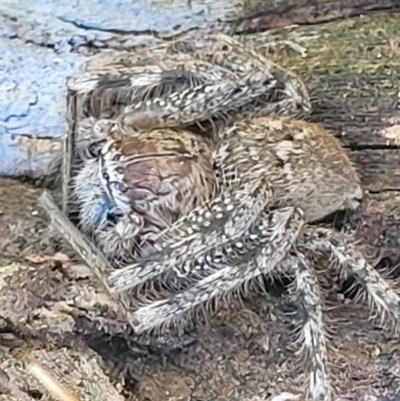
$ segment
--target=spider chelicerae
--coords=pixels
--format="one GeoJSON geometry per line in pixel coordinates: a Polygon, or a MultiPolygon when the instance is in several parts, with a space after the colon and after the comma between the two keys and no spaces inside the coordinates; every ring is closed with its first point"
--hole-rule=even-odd
{"type": "MultiPolygon", "coordinates": [[[[101,120],[88,116],[77,124],[78,146],[68,157],[67,163],[77,155],[80,162],[73,165],[72,193],[70,198],[77,214],[78,227],[94,244],[81,235],[47,198],[42,199],[57,227],[71,244],[96,272],[107,289],[119,300],[136,332],[157,329],[176,323],[201,306],[241,288],[261,276],[291,275],[302,307],[308,313],[300,329],[304,352],[310,364],[309,390],[313,399],[330,400],[332,396],[327,368],[326,337],[322,312],[323,300],[314,261],[325,255],[328,265],[343,277],[352,276],[361,283],[368,301],[382,314],[387,314],[397,323],[400,312],[400,299],[389,283],[376,272],[353,243],[338,231],[313,223],[338,210],[357,208],[362,198],[362,191],[357,174],[345,152],[335,138],[319,126],[289,117],[269,116],[271,109],[259,107],[252,117],[248,116],[254,98],[247,105],[233,108],[231,103],[222,114],[227,115],[234,110],[245,110],[236,121],[226,122],[216,130],[209,124],[212,136],[192,130],[187,123],[173,127],[153,117],[140,116],[143,121],[151,120],[148,127],[136,126],[123,110],[114,118],[101,120]]],[[[149,111],[153,102],[160,104],[160,92],[164,102],[172,97],[177,111],[182,110],[204,76],[198,79],[180,80],[170,92],[151,83],[152,92],[145,90],[149,111]],[[177,104],[178,93],[186,92],[182,104],[177,104]]],[[[268,96],[260,101],[266,104],[277,97],[268,96]]],[[[192,124],[199,119],[194,112],[192,124]]],[[[113,76],[110,82],[120,82],[113,76]]],[[[267,91],[281,90],[269,87],[267,91]]],[[[166,86],[162,79],[159,86],[166,86]]]]}

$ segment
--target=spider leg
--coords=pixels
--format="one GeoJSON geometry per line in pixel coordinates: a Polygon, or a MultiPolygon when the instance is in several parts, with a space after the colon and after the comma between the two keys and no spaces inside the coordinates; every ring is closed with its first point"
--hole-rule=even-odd
{"type": "Polygon", "coordinates": [[[306,240],[307,248],[317,251],[324,249],[328,250],[337,263],[332,264],[333,267],[341,270],[342,275],[349,276],[354,276],[359,283],[364,287],[367,298],[370,303],[375,306],[377,312],[383,316],[387,313],[397,324],[400,319],[400,298],[389,283],[369,264],[359,250],[339,232],[325,228],[306,227],[304,234],[304,239],[306,240]]]}
{"type": "Polygon", "coordinates": [[[322,302],[319,283],[312,265],[305,255],[297,251],[294,256],[285,261],[284,266],[293,274],[295,279],[292,290],[296,296],[296,300],[302,305],[306,314],[306,319],[302,326],[300,331],[299,340],[302,344],[300,355],[306,357],[306,362],[310,364],[309,390],[313,400],[331,400],[331,388],[327,368],[327,344],[323,319],[322,302]]]}
{"type": "Polygon", "coordinates": [[[140,101],[125,107],[121,117],[123,123],[139,128],[156,127],[169,127],[186,126],[201,121],[206,121],[212,118],[218,120],[219,113],[223,116],[227,111],[240,109],[253,100],[257,99],[268,93],[272,94],[279,89],[276,88],[277,81],[272,79],[269,83],[256,83],[252,85],[245,84],[239,81],[228,80],[224,82],[209,82],[175,92],[167,97],[158,97],[145,101],[140,101]]]}
{"type": "Polygon", "coordinates": [[[45,190],[39,198],[39,204],[46,212],[50,218],[52,225],[66,241],[90,268],[97,277],[100,284],[104,286],[107,292],[122,308],[123,315],[127,322],[133,319],[130,312],[131,304],[129,294],[112,294],[107,282],[107,276],[113,268],[105,256],[74,226],[58,207],[55,203],[51,195],[45,190]]]}
{"type": "Polygon", "coordinates": [[[72,155],[74,154],[75,132],[75,123],[74,118],[76,114],[77,104],[77,100],[75,96],[67,96],[67,127],[62,138],[62,159],[61,172],[62,200],[62,209],[63,213],[67,215],[68,211],[68,205],[71,175],[72,159],[72,155]]]}
{"type": "MultiPolygon", "coordinates": [[[[227,112],[232,111],[235,119],[238,111],[258,98],[265,106],[267,115],[275,111],[277,102],[286,97],[282,92],[281,74],[265,73],[260,72],[255,80],[242,79],[243,71],[231,71],[227,68],[186,56],[180,62],[174,59],[172,63],[169,59],[162,61],[162,65],[132,66],[125,72],[116,69],[105,75],[98,75],[74,78],[70,79],[69,86],[71,91],[85,92],[76,108],[87,108],[86,112],[90,115],[100,118],[107,112],[125,123],[139,129],[146,128],[180,127],[210,120],[216,121],[227,112]]],[[[292,96],[297,99],[297,93],[292,96]]],[[[294,103],[295,99],[288,99],[294,103]]]]}
{"type": "Polygon", "coordinates": [[[150,258],[133,264],[112,273],[109,278],[110,287],[116,292],[128,290],[196,257],[217,246],[222,246],[241,237],[245,231],[249,229],[265,208],[273,196],[267,183],[263,180],[253,180],[239,187],[233,186],[225,191],[219,196],[211,200],[204,205],[191,211],[162,234],[155,245],[158,253],[150,258]]]}
{"type": "Polygon", "coordinates": [[[319,288],[319,284],[313,269],[308,260],[302,255],[298,254],[282,263],[298,237],[303,224],[302,214],[298,209],[290,208],[284,208],[270,213],[267,219],[260,220],[252,226],[250,230],[237,241],[209,251],[203,259],[203,268],[212,271],[209,276],[200,280],[188,289],[164,300],[158,300],[140,308],[129,315],[134,319],[130,322],[137,333],[157,328],[165,324],[178,321],[182,316],[192,311],[195,307],[208,302],[213,299],[219,298],[257,276],[264,274],[276,274],[282,272],[291,272],[295,278],[295,286],[293,290],[306,313],[306,320],[301,329],[299,341],[303,343],[301,354],[305,356],[310,366],[310,394],[314,400],[331,400],[331,389],[326,366],[327,354],[326,340],[322,314],[321,298],[319,288]],[[217,258],[221,259],[223,255],[224,263],[219,262],[217,269],[213,262],[217,258]]]}
{"type": "Polygon", "coordinates": [[[102,282],[106,285],[107,283],[105,276],[113,269],[111,265],[108,261],[93,244],[90,243],[68,219],[58,207],[55,203],[51,195],[46,191],[44,191],[38,201],[39,205],[45,210],[51,221],[52,226],[54,227],[88,265],[92,267],[94,272],[102,282]]]}
{"type": "MultiPolygon", "coordinates": [[[[130,323],[139,332],[158,327],[178,319],[184,314],[191,311],[196,307],[235,289],[258,275],[271,273],[287,255],[298,236],[303,224],[302,212],[294,208],[286,208],[271,212],[265,219],[259,219],[242,237],[223,246],[219,246],[209,251],[201,258],[202,270],[209,270],[211,274],[195,283],[187,289],[167,299],[156,301],[140,308],[131,315],[135,319],[130,323]]],[[[197,260],[192,263],[199,263],[197,260]]]]}

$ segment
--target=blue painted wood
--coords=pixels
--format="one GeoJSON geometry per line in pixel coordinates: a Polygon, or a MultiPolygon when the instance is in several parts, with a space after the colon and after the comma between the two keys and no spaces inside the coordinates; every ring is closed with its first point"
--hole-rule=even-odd
{"type": "Polygon", "coordinates": [[[65,115],[64,111],[65,85],[66,79],[86,58],[89,52],[82,51],[79,45],[91,42],[100,48],[104,42],[112,38],[121,39],[133,31],[151,30],[166,31],[184,29],[194,26],[201,26],[220,18],[234,9],[235,5],[231,0],[212,0],[212,16],[209,12],[211,3],[197,1],[177,0],[159,0],[148,2],[140,0],[30,0],[1,0],[0,5],[0,175],[7,176],[27,175],[34,177],[46,175],[52,172],[49,168],[50,162],[60,157],[60,148],[57,144],[63,132],[65,115]]]}

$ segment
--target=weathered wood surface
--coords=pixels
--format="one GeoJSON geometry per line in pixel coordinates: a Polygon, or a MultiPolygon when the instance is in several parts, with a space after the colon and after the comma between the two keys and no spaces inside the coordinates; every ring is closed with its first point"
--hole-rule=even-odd
{"type": "Polygon", "coordinates": [[[307,26],[347,19],[354,17],[371,15],[377,12],[394,13],[400,11],[400,3],[396,0],[314,0],[297,1],[295,0],[275,1],[255,1],[249,0],[248,11],[241,17],[236,18],[234,22],[235,34],[245,34],[259,32],[291,26],[307,26]]]}

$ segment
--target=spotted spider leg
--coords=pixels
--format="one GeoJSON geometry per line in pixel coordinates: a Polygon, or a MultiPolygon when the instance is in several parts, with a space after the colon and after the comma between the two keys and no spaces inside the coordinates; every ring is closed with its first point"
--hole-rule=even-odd
{"type": "MultiPolygon", "coordinates": [[[[170,51],[187,53],[203,60],[207,60],[212,64],[223,68],[235,73],[245,82],[250,83],[267,81],[272,76],[277,82],[276,89],[281,88],[280,93],[285,95],[281,99],[275,98],[276,104],[276,111],[280,113],[285,110],[289,110],[289,114],[296,114],[308,115],[312,110],[308,92],[303,83],[299,78],[289,71],[284,70],[283,68],[267,59],[251,46],[248,46],[232,37],[219,33],[213,33],[209,36],[201,33],[199,36],[184,36],[179,38],[170,45],[170,51]]],[[[254,105],[248,109],[254,113],[254,105]]],[[[263,115],[271,114],[270,110],[267,114],[261,111],[263,115]]],[[[278,89],[274,92],[278,93],[278,89]]]]}
{"type": "MultiPolygon", "coordinates": [[[[163,233],[155,244],[156,249],[163,260],[154,256],[129,265],[112,273],[109,278],[110,284],[116,292],[128,290],[157,276],[202,254],[218,245],[222,245],[239,238],[255,222],[262,210],[266,208],[272,197],[272,192],[268,184],[263,180],[247,179],[252,175],[250,171],[248,176],[243,179],[243,184],[238,186],[232,185],[220,195],[214,198],[202,206],[193,210],[179,220],[170,228],[163,233]],[[234,217],[231,213],[235,210],[234,217]]],[[[257,176],[257,171],[252,172],[257,176]]]]}
{"type": "Polygon", "coordinates": [[[237,118],[237,110],[241,115],[244,111],[243,106],[253,115],[269,115],[274,112],[280,113],[287,110],[288,114],[309,114],[311,107],[308,94],[303,84],[297,77],[254,52],[247,50],[236,41],[231,42],[240,52],[218,52],[214,46],[207,46],[199,53],[188,50],[193,44],[181,42],[180,50],[176,49],[167,52],[161,60],[157,60],[157,48],[152,48],[153,57],[139,63],[144,65],[133,65],[128,69],[118,69],[117,67],[106,75],[101,75],[97,86],[89,96],[94,101],[97,117],[104,108],[109,108],[111,101],[119,105],[121,114],[133,113],[132,120],[135,125],[148,127],[148,123],[166,126],[186,125],[211,119],[216,120],[223,119],[228,111],[234,111],[232,118],[237,118]],[[253,103],[257,99],[257,104],[253,103]]]}
{"type": "Polygon", "coordinates": [[[184,314],[193,310],[198,306],[214,298],[222,296],[255,277],[261,274],[269,274],[286,256],[298,236],[303,224],[303,218],[300,210],[290,207],[274,211],[267,215],[262,213],[260,217],[241,237],[222,246],[221,245],[209,250],[198,258],[190,261],[190,266],[177,266],[175,270],[188,270],[187,276],[194,278],[194,284],[168,299],[156,301],[147,305],[140,307],[137,311],[132,313],[134,320],[131,325],[139,332],[149,330],[177,320],[184,314]],[[207,276],[196,282],[197,275],[196,270],[206,272],[207,276]]]}
{"type": "Polygon", "coordinates": [[[62,138],[62,157],[61,172],[62,200],[62,210],[64,214],[68,213],[69,190],[70,188],[69,186],[71,178],[72,156],[74,151],[75,133],[75,127],[76,121],[74,121],[74,117],[76,112],[77,106],[77,100],[75,96],[67,97],[67,109],[66,128],[62,138]]]}
{"type": "Polygon", "coordinates": [[[251,85],[245,84],[239,81],[228,80],[217,83],[210,82],[175,92],[166,97],[157,97],[152,99],[135,102],[125,108],[120,118],[126,124],[141,128],[153,128],[185,126],[199,122],[210,121],[211,119],[225,121],[228,117],[228,112],[232,110],[240,109],[253,100],[257,99],[277,89],[275,80],[251,85]]]}
{"type": "Polygon", "coordinates": [[[372,307],[373,305],[384,320],[386,313],[391,318],[397,328],[400,321],[400,296],[396,293],[392,287],[366,260],[360,251],[339,232],[326,228],[307,227],[304,233],[304,239],[307,249],[317,252],[322,250],[329,251],[335,263],[331,263],[330,267],[339,271],[341,276],[345,278],[351,276],[355,278],[364,288],[364,293],[372,307]]]}

